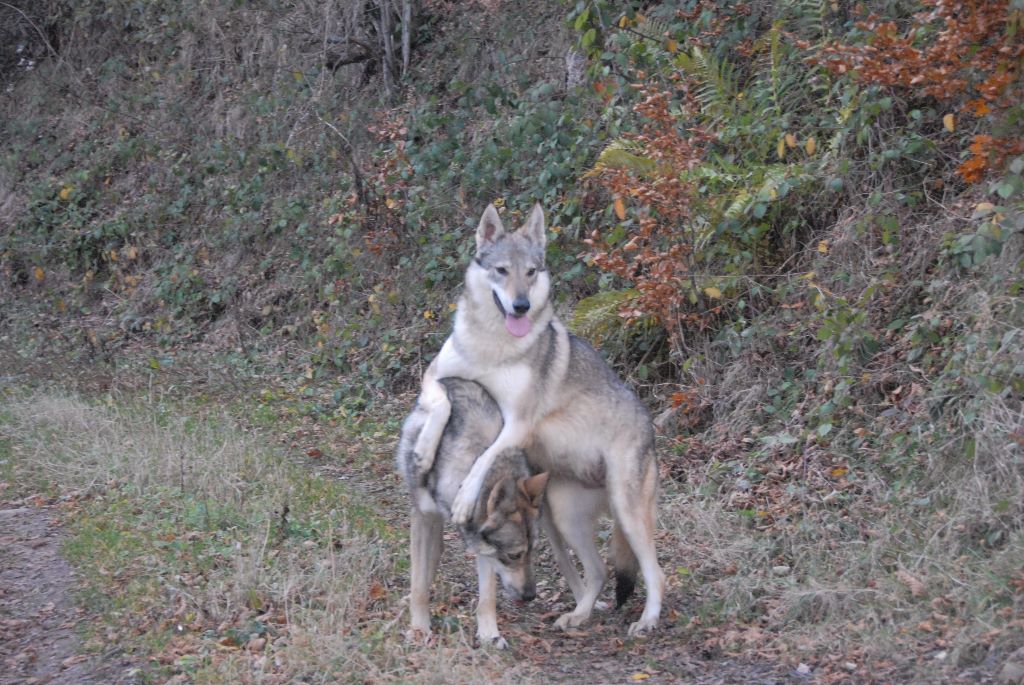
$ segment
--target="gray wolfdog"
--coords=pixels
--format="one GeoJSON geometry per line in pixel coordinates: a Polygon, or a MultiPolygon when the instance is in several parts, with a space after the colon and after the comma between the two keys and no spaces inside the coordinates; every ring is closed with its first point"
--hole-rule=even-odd
{"type": "Polygon", "coordinates": [[[487,206],[476,231],[476,253],[465,274],[465,287],[457,308],[453,331],[425,373],[416,409],[427,417],[413,448],[418,471],[429,471],[452,407],[440,379],[458,377],[479,382],[496,401],[504,421],[496,440],[477,458],[452,503],[452,520],[459,524],[471,520],[487,476],[499,454],[510,448],[526,448],[532,468],[550,473],[548,494],[556,559],[577,600],[577,609],[555,621],[558,628],[575,627],[588,619],[607,575],[593,542],[594,517],[605,506],[614,520],[613,553],[622,560],[629,556],[633,563],[615,563],[620,582],[619,601],[627,595],[639,567],[648,593],[643,613],[628,629],[631,636],[657,627],[665,584],[654,544],[657,475],[653,427],[646,409],[590,345],[569,333],[554,314],[550,298],[550,277],[545,264],[546,227],[543,212],[537,204],[521,229],[507,233],[494,206],[487,206]],[[575,549],[585,569],[582,584],[564,549],[563,542],[575,549]],[[559,513],[559,502],[574,505],[559,513]],[[557,525],[574,519],[576,524],[557,525]]]}
{"type": "MultiPolygon", "coordinates": [[[[410,609],[412,630],[427,636],[430,632],[429,591],[443,547],[444,519],[450,516],[450,505],[474,461],[498,436],[502,423],[499,407],[482,387],[475,383],[454,378],[442,380],[452,407],[451,417],[443,433],[432,468],[424,474],[418,470],[413,455],[413,447],[427,418],[420,409],[415,409],[404,422],[396,457],[397,467],[404,479],[412,500],[410,533],[411,579],[410,609]]],[[[531,601],[536,594],[533,572],[532,553],[536,524],[548,475],[544,473],[531,476],[524,452],[518,449],[509,449],[499,454],[483,485],[480,506],[476,507],[474,518],[458,527],[469,550],[476,555],[479,586],[479,598],[477,608],[478,638],[483,645],[507,646],[497,630],[495,573],[514,598],[531,601]]]]}

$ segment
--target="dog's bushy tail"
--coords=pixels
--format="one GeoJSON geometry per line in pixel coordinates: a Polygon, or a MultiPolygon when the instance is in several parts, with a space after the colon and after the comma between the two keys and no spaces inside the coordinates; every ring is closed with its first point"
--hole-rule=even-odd
{"type": "Polygon", "coordinates": [[[616,582],[615,592],[616,596],[616,608],[620,608],[635,592],[636,580],[639,570],[639,564],[637,558],[621,530],[620,524],[616,523],[613,527],[610,543],[610,549],[616,582]]]}

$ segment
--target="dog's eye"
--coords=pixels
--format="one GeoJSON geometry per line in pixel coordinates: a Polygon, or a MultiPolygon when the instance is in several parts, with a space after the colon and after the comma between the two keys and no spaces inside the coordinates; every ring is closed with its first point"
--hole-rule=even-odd
{"type": "Polygon", "coordinates": [[[496,269],[495,269],[498,274],[503,276],[508,275],[508,269],[504,267],[496,267],[496,269]]]}
{"type": "Polygon", "coordinates": [[[537,270],[536,268],[530,268],[527,272],[527,277],[531,277],[535,275],[537,270]]]}
{"type": "Polygon", "coordinates": [[[518,561],[523,558],[524,552],[517,552],[515,553],[509,553],[507,558],[511,561],[518,561]]]}

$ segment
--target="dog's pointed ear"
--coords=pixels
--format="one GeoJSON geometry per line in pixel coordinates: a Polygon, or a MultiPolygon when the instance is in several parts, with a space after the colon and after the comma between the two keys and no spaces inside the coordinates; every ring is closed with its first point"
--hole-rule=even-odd
{"type": "Polygon", "coordinates": [[[546,227],[544,213],[539,202],[534,205],[528,218],[521,231],[533,243],[543,248],[546,244],[546,227]]]}
{"type": "Polygon", "coordinates": [[[549,476],[549,472],[544,472],[530,477],[524,477],[518,481],[519,490],[527,498],[532,508],[539,508],[543,498],[545,488],[547,484],[549,476]]]}
{"type": "Polygon", "coordinates": [[[493,204],[489,204],[485,210],[478,225],[476,236],[477,251],[478,253],[488,244],[495,242],[505,231],[503,224],[497,211],[493,204]]]}
{"type": "Polygon", "coordinates": [[[485,512],[486,519],[490,519],[495,513],[508,509],[507,502],[510,497],[514,497],[513,482],[511,478],[506,476],[494,484],[489,495],[485,512]]]}

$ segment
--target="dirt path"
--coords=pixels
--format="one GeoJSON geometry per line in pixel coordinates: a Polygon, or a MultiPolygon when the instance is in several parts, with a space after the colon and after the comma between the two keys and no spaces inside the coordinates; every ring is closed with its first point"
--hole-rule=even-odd
{"type": "Polygon", "coordinates": [[[87,618],[73,601],[75,578],[73,570],[60,554],[61,529],[54,523],[55,511],[50,507],[22,507],[0,509],[0,685],[41,685],[45,683],[89,684],[96,683],[132,683],[126,667],[109,655],[105,658],[83,656],[77,628],[87,618]]]}

